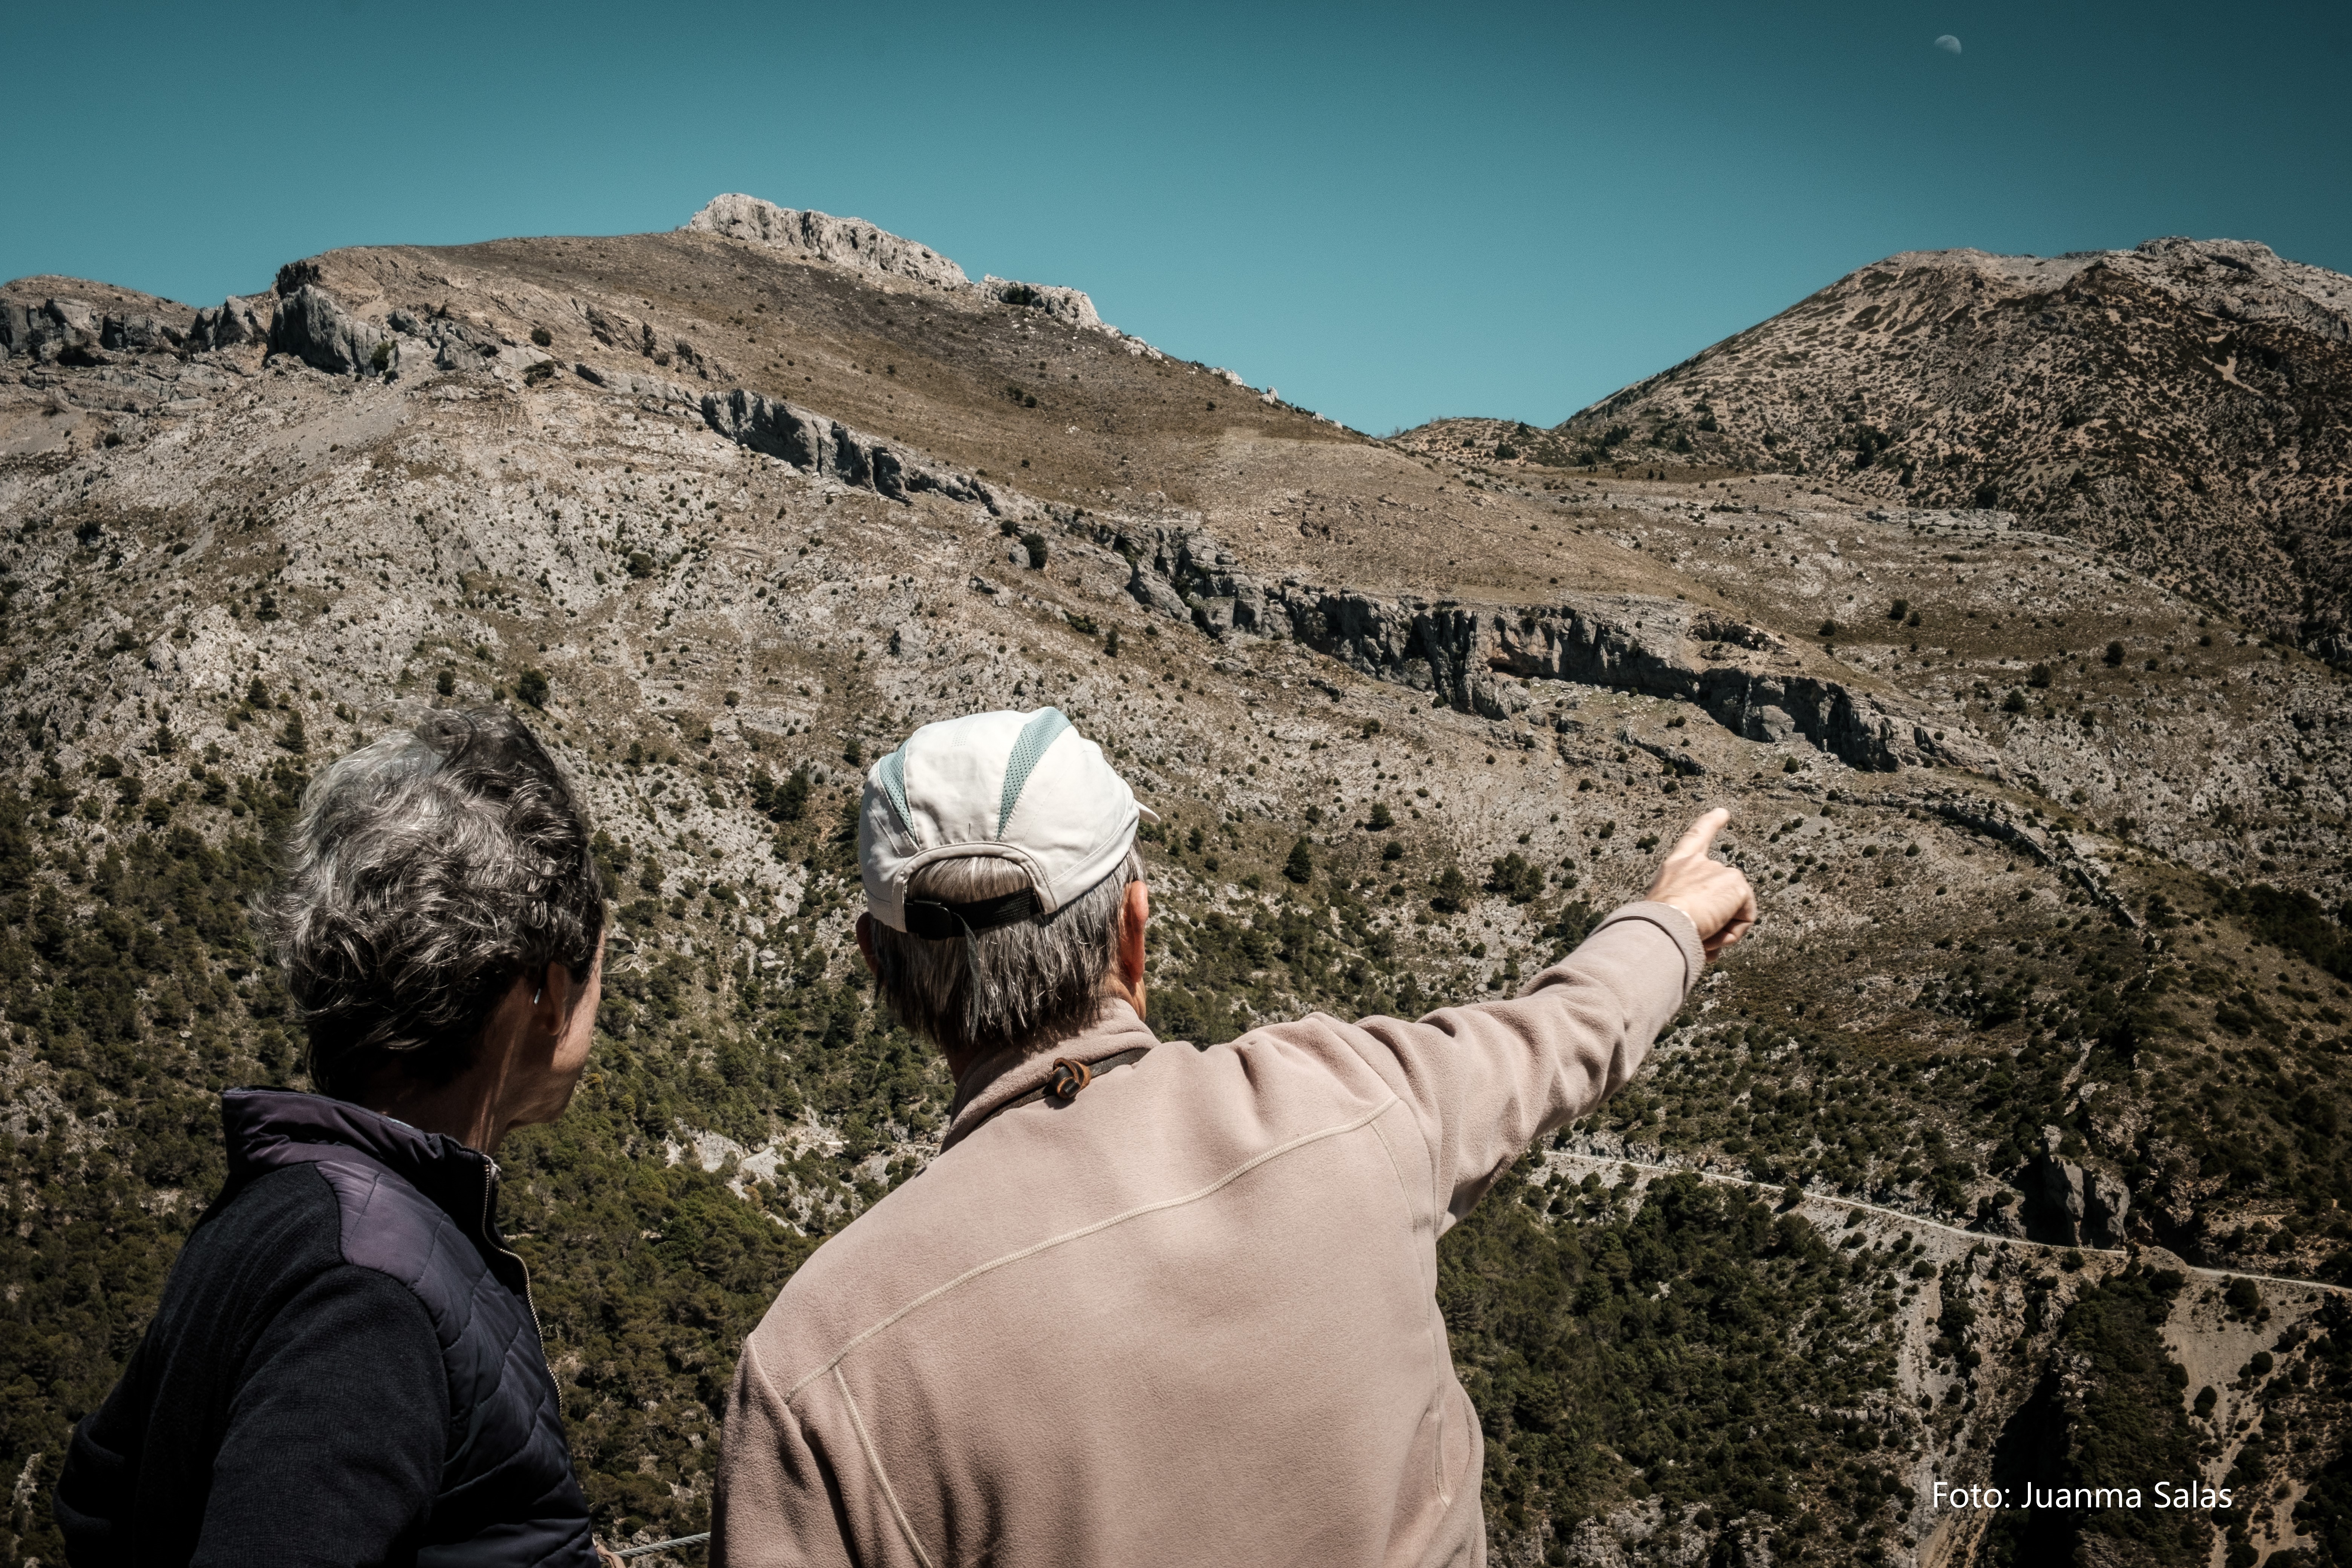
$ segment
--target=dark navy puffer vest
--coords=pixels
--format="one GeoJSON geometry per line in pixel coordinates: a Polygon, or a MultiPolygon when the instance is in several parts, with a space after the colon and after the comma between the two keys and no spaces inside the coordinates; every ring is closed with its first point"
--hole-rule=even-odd
{"type": "Polygon", "coordinates": [[[396,1279],[417,1297],[436,1327],[447,1378],[449,1426],[440,1488],[416,1562],[437,1565],[594,1564],[589,1514],[572,1470],[556,1387],[544,1357],[522,1261],[506,1247],[495,1224],[498,1166],[479,1152],[359,1107],[320,1096],[270,1090],[229,1090],[222,1101],[229,1173],[224,1203],[242,1185],[273,1171],[308,1163],[331,1184],[341,1209],[342,1254],[348,1262],[396,1279]]]}

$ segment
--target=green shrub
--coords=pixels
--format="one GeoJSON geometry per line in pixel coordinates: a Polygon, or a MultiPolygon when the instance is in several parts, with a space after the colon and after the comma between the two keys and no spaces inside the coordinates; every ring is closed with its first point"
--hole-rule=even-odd
{"type": "Polygon", "coordinates": [[[1525,905],[1539,896],[1545,886],[1545,872],[1518,853],[1514,851],[1492,862],[1489,877],[1486,884],[1486,890],[1505,896],[1513,905],[1525,905]]]}

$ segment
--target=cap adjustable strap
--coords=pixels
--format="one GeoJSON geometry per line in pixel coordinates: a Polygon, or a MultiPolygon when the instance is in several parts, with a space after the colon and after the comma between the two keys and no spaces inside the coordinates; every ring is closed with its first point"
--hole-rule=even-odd
{"type": "Polygon", "coordinates": [[[903,905],[907,931],[909,934],[929,941],[944,941],[974,934],[1031,918],[1039,912],[1039,901],[1034,888],[1022,888],[1013,892],[990,899],[961,903],[909,899],[903,905]]]}

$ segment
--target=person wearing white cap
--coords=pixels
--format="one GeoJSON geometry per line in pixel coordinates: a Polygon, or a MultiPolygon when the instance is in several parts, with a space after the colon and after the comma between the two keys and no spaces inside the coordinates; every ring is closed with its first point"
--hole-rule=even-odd
{"type": "Polygon", "coordinates": [[[1757,915],[1746,878],[1706,854],[1727,813],[1703,815],[1667,857],[1647,899],[1620,909],[1512,999],[1444,1008],[1417,1021],[1311,1016],[1211,1046],[1160,1043],[1149,1029],[1145,934],[1151,909],[1134,836],[1141,811],[1126,782],[1059,711],[982,713],[924,727],[868,772],[858,833],[866,909],[857,938],[892,1015],[940,1047],[958,1087],[939,1155],[808,1258],[746,1342],[729,1402],[714,1510],[714,1562],[736,1568],[772,1564],[1472,1563],[1484,1562],[1480,1425],[1454,1373],[1434,1295],[1436,1241],[1535,1139],[1590,1111],[1632,1078],[1711,954],[1741,939],[1757,915]]]}

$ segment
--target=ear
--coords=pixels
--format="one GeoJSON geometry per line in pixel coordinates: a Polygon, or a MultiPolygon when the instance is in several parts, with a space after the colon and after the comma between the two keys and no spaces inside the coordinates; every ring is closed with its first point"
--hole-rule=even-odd
{"type": "Polygon", "coordinates": [[[1139,989],[1143,980],[1146,963],[1146,931],[1150,913],[1147,884],[1139,879],[1128,886],[1121,912],[1118,961],[1122,976],[1130,990],[1139,989]]]}
{"type": "Polygon", "coordinates": [[[868,972],[878,976],[878,965],[875,954],[871,912],[861,912],[855,924],[856,939],[868,972]]]}
{"type": "Polygon", "coordinates": [[[581,991],[567,965],[551,962],[540,973],[520,976],[515,984],[519,991],[527,986],[530,992],[530,1011],[532,1026],[547,1034],[560,1033],[581,991]]]}

